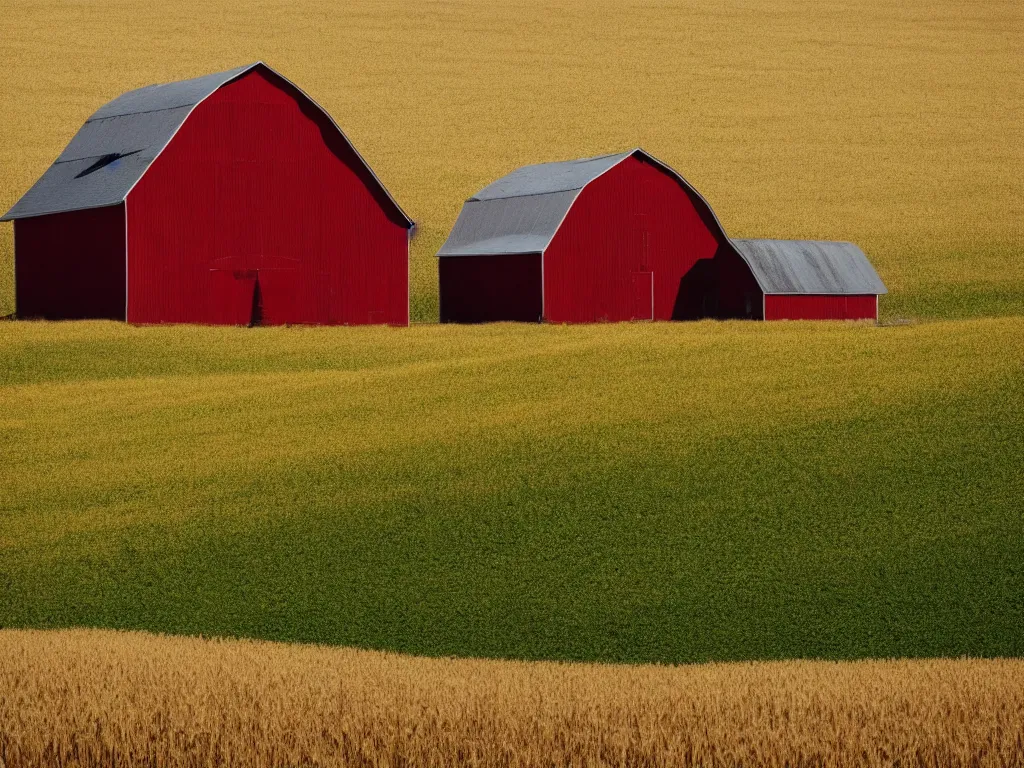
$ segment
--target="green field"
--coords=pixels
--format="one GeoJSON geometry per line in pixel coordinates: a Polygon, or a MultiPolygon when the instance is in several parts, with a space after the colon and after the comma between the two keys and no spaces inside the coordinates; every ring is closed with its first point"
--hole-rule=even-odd
{"type": "Polygon", "coordinates": [[[134,328],[110,323],[0,324],[4,504],[0,519],[0,626],[83,625],[336,643],[430,654],[649,661],[755,658],[1024,655],[1024,474],[1019,469],[1024,450],[1024,320],[1009,318],[889,327],[835,323],[729,323],[319,329],[134,328]]]}
{"type": "MultiPolygon", "coordinates": [[[[700,3],[407,0],[190,2],[7,0],[0,44],[0,208],[7,209],[50,164],[90,113],[125,90],[265,59],[329,109],[419,227],[411,254],[413,328],[257,328],[132,327],[108,323],[0,322],[0,627],[94,626],[356,645],[428,654],[635,661],[922,656],[1024,656],[1024,151],[1023,5],[1015,0],[809,3],[798,0],[700,3]],[[854,323],[722,323],[436,327],[436,253],[466,197],[518,165],[598,154],[640,145],[681,172],[709,199],[731,236],[848,239],[862,245],[888,286],[879,327],[854,323]]],[[[0,224],[0,316],[14,311],[12,226],[0,224]]]]}

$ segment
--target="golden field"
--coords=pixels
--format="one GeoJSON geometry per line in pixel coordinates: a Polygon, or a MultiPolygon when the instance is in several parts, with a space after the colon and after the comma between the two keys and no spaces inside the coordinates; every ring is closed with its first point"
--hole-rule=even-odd
{"type": "MultiPolygon", "coordinates": [[[[4,78],[0,85],[0,208],[6,209],[29,187],[98,105],[133,87],[189,77],[262,58],[295,81],[329,110],[421,228],[413,246],[413,316],[421,320],[436,317],[436,252],[464,200],[491,180],[522,164],[592,155],[639,145],[675,167],[706,195],[732,236],[850,239],[865,247],[893,294],[882,307],[891,316],[956,316],[1016,313],[1022,305],[1024,210],[1024,4],[1011,0],[964,3],[957,0],[858,0],[843,4],[779,0],[716,3],[516,0],[504,2],[373,0],[275,2],[264,0],[172,3],[2,0],[4,78]]],[[[12,310],[12,227],[0,226],[0,314],[12,310]]]]}
{"type": "MultiPolygon", "coordinates": [[[[222,525],[248,527],[265,501],[245,492],[215,501],[210,489],[246,486],[249,476],[286,477],[320,465],[345,468],[333,513],[413,498],[426,490],[439,506],[468,498],[483,500],[541,471],[532,461],[513,473],[510,453],[518,443],[563,445],[562,456],[545,460],[574,471],[602,457],[578,454],[583,436],[610,431],[620,460],[635,453],[642,464],[684,468],[696,446],[738,435],[759,435],[770,444],[786,444],[785,431],[846,419],[869,419],[919,403],[935,409],[959,393],[973,401],[1019,380],[1024,351],[1024,319],[993,319],[882,327],[866,323],[636,323],[553,326],[521,325],[319,328],[134,327],[116,322],[0,323],[0,396],[6,405],[0,420],[6,455],[0,469],[9,515],[0,522],[0,544],[46,559],[51,548],[81,547],[80,535],[100,536],[141,526],[173,526],[193,515],[210,515],[222,525]],[[406,461],[431,469],[436,479],[399,482],[406,461]]],[[[886,437],[922,452],[921,435],[905,433],[886,437]]],[[[852,445],[825,472],[846,473],[852,445]]]]}
{"type": "Polygon", "coordinates": [[[417,658],[367,651],[240,641],[219,641],[85,630],[50,632],[0,631],[0,763],[9,768],[48,766],[323,766],[696,766],[883,767],[1004,768],[1024,764],[1024,660],[945,660],[720,664],[688,666],[614,666],[417,658]]]}
{"type": "MultiPolygon", "coordinates": [[[[882,319],[925,318],[929,323],[720,323],[384,328],[141,328],[111,322],[0,324],[0,626],[54,630],[0,630],[0,766],[361,765],[1008,766],[1024,765],[1023,478],[1024,317],[1024,5],[1016,0],[641,2],[321,0],[182,3],[0,0],[0,210],[14,204],[98,106],[128,89],[265,60],[327,108],[419,227],[412,253],[413,319],[437,319],[434,257],[466,197],[516,166],[641,146],[679,170],[705,195],[732,236],[849,239],[865,248],[889,288],[882,319]],[[896,657],[907,661],[778,661],[660,666],[646,662],[896,657]],[[285,640],[296,644],[166,637],[68,626],[285,640]],[[635,666],[472,659],[480,657],[645,662],[635,666]]],[[[0,317],[13,311],[12,225],[0,223],[0,317]]]]}

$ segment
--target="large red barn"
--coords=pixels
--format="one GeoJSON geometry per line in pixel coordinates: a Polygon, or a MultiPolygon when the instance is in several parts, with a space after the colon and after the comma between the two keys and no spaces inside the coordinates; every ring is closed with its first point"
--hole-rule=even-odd
{"type": "Polygon", "coordinates": [[[439,251],[440,313],[442,322],[531,321],[576,322],[689,319],[704,317],[776,319],[877,318],[877,295],[886,290],[863,253],[851,243],[730,239],[705,199],[681,175],[638,148],[626,153],[523,167],[489,185],[467,201],[447,241],[439,251]]]}
{"type": "Polygon", "coordinates": [[[50,168],[2,219],[15,221],[16,310],[20,317],[120,319],[138,323],[287,324],[408,324],[408,240],[413,224],[328,114],[297,87],[262,63],[258,63],[218,74],[130,91],[102,107],[90,118],[50,168]]]}

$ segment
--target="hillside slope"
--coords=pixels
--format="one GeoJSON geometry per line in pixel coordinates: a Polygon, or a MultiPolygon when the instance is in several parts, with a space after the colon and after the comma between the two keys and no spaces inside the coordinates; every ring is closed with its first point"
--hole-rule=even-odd
{"type": "Polygon", "coordinates": [[[2,462],[0,466],[0,626],[95,626],[345,644],[425,654],[665,662],[809,657],[1014,656],[1024,655],[1024,525],[1020,457],[1024,455],[1024,319],[1002,319],[887,327],[833,323],[723,323],[384,329],[270,329],[136,328],[110,323],[0,323],[2,462]]]}

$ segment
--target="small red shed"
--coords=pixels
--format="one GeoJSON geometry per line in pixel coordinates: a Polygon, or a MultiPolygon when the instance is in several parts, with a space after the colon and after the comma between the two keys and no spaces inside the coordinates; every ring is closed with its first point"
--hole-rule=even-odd
{"type": "Polygon", "coordinates": [[[260,62],[229,71],[128,92],[97,110],[38,182],[2,218],[14,221],[16,309],[19,317],[120,319],[138,323],[289,324],[408,324],[408,241],[413,224],[328,114],[296,86],[260,62]]]}
{"type": "Polygon", "coordinates": [[[877,295],[886,291],[864,254],[850,243],[730,240],[707,201],[680,175],[639,148],[625,153],[523,167],[487,186],[466,202],[450,235],[439,252],[440,312],[442,322],[480,322],[504,320],[566,322],[690,319],[703,317],[742,318],[877,317],[877,295]]]}
{"type": "Polygon", "coordinates": [[[849,242],[795,240],[735,239],[729,239],[730,251],[717,260],[719,313],[725,316],[754,318],[767,320],[878,319],[878,296],[887,293],[887,289],[861,249],[849,242]]]}

